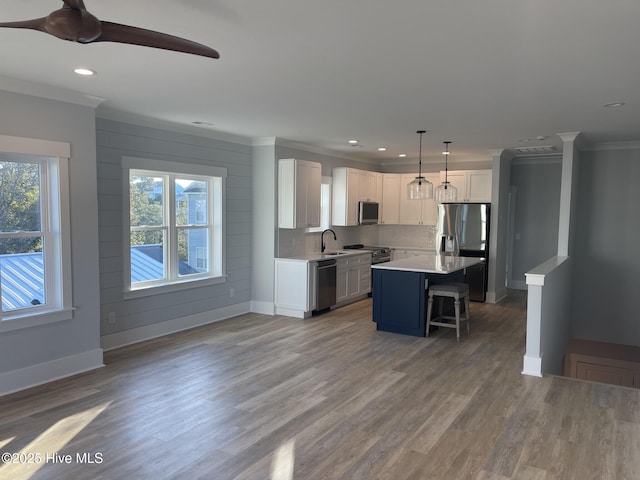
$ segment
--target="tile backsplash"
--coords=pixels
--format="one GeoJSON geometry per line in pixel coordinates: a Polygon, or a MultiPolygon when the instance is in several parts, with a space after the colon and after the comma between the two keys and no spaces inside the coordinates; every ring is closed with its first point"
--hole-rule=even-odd
{"type": "MultiPolygon", "coordinates": [[[[324,235],[325,244],[328,251],[335,250],[340,250],[346,245],[360,243],[366,245],[371,245],[395,247],[407,247],[435,249],[436,226],[406,225],[368,225],[366,226],[340,227],[332,227],[336,234],[337,240],[333,240],[333,235],[329,232],[324,235]]],[[[321,232],[308,233],[301,229],[278,229],[276,244],[278,250],[275,255],[282,258],[299,256],[321,252],[321,232]]]]}
{"type": "Polygon", "coordinates": [[[435,249],[435,239],[437,231],[436,226],[412,225],[378,225],[378,245],[394,247],[407,247],[435,249]]]}

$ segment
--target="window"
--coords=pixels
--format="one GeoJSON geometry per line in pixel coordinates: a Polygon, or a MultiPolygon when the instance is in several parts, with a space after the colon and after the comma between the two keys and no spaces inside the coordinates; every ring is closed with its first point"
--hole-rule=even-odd
{"type": "Polygon", "coordinates": [[[128,226],[126,241],[126,260],[127,290],[135,296],[135,292],[155,292],[182,288],[196,281],[215,283],[224,281],[223,187],[226,169],[124,157],[123,164],[126,174],[128,196],[125,215],[128,226]]]}
{"type": "Polygon", "coordinates": [[[309,233],[317,232],[321,232],[326,229],[331,228],[331,186],[332,177],[327,177],[323,176],[321,179],[321,192],[320,215],[320,227],[310,227],[304,230],[309,233]]]}
{"type": "Polygon", "coordinates": [[[1,297],[0,330],[17,328],[71,318],[71,277],[69,235],[68,163],[69,145],[62,143],[0,136],[0,291],[1,297]]]}

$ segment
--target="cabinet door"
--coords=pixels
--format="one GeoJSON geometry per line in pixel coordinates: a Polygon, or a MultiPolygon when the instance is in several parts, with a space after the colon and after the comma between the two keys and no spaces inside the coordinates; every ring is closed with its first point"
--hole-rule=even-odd
{"type": "Polygon", "coordinates": [[[306,189],[306,219],[307,227],[319,227],[321,219],[320,217],[321,207],[321,166],[319,163],[311,162],[305,162],[307,165],[307,181],[305,191],[306,189]]]}
{"type": "Polygon", "coordinates": [[[308,283],[313,274],[309,271],[315,268],[315,264],[306,262],[282,260],[278,259],[275,263],[275,301],[276,307],[286,308],[301,311],[306,311],[310,310],[310,306],[313,302],[310,296],[312,289],[308,283]]]}
{"type": "Polygon", "coordinates": [[[342,167],[332,169],[333,183],[332,224],[338,226],[346,226],[357,225],[358,192],[359,184],[359,171],[354,169],[342,167]]]}
{"type": "Polygon", "coordinates": [[[347,296],[350,297],[359,295],[360,291],[360,269],[359,265],[355,265],[350,267],[347,271],[347,296]]]}
{"type": "Polygon", "coordinates": [[[360,171],[359,174],[358,201],[369,201],[373,202],[378,201],[377,196],[377,174],[374,172],[364,171],[360,171]]]}
{"type": "MultiPolygon", "coordinates": [[[[457,200],[455,201],[462,202],[467,201],[467,173],[462,171],[449,171],[446,177],[450,184],[457,188],[457,200]]],[[[443,171],[440,176],[442,183],[445,179],[445,172],[443,171]]]]}
{"type": "Polygon", "coordinates": [[[319,163],[293,159],[282,159],[279,161],[278,178],[278,228],[303,228],[320,225],[320,209],[321,167],[319,163]]]}
{"type": "Polygon", "coordinates": [[[365,294],[371,291],[371,265],[361,265],[360,268],[359,278],[360,280],[359,294],[365,294]]]}
{"type": "Polygon", "coordinates": [[[297,161],[295,171],[295,224],[297,228],[302,228],[307,227],[307,199],[308,177],[309,165],[305,162],[297,161]]]}
{"type": "Polygon", "coordinates": [[[492,173],[491,169],[484,171],[470,171],[468,175],[467,187],[467,198],[469,202],[491,202],[492,173]]]}
{"type": "Polygon", "coordinates": [[[336,303],[340,303],[348,298],[348,285],[347,281],[348,273],[348,263],[346,259],[337,259],[336,294],[336,303]]]}
{"type": "Polygon", "coordinates": [[[358,225],[358,206],[360,174],[357,170],[348,169],[347,178],[347,195],[346,202],[347,220],[346,225],[358,225]]]}
{"type": "Polygon", "coordinates": [[[407,174],[405,175],[401,175],[400,180],[400,185],[399,206],[400,204],[399,220],[400,224],[420,224],[422,220],[422,201],[418,200],[411,200],[407,198],[406,190],[407,186],[418,174],[407,174]]]}
{"type": "Polygon", "coordinates": [[[583,362],[577,362],[577,378],[597,382],[629,387],[634,387],[634,371],[628,368],[618,367],[608,365],[594,364],[583,362]]]}
{"type": "Polygon", "coordinates": [[[382,191],[381,214],[380,224],[399,224],[400,204],[400,175],[394,174],[382,174],[382,191]]]}

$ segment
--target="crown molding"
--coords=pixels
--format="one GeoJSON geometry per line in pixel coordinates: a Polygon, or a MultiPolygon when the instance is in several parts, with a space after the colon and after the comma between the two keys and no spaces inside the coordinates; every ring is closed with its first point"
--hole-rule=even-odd
{"type": "MultiPolygon", "coordinates": [[[[346,154],[341,151],[315,145],[294,141],[279,137],[275,137],[275,145],[287,148],[295,149],[317,154],[329,156],[335,158],[377,166],[381,165],[381,162],[375,160],[370,158],[346,154]]],[[[273,137],[260,137],[269,139],[273,137]]]]}
{"type": "Polygon", "coordinates": [[[205,126],[201,126],[158,119],[138,114],[116,110],[102,105],[96,112],[96,118],[133,124],[140,126],[165,130],[223,141],[248,146],[252,146],[252,139],[249,137],[217,131],[205,126]]]}
{"type": "Polygon", "coordinates": [[[588,144],[581,150],[586,151],[606,151],[629,150],[636,150],[640,149],[640,141],[629,141],[627,142],[604,142],[598,143],[588,144]]]}
{"type": "Polygon", "coordinates": [[[11,92],[73,104],[89,107],[95,109],[107,99],[66,89],[22,79],[0,75],[0,89],[11,92]]]}

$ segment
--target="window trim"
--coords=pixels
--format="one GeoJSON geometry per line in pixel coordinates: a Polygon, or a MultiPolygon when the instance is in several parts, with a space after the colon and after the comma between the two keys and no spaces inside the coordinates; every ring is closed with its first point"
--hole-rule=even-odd
{"type": "MultiPolygon", "coordinates": [[[[226,231],[225,206],[227,169],[222,167],[174,162],[137,157],[123,156],[121,160],[123,187],[123,255],[124,299],[136,298],[226,282],[226,231]],[[159,177],[163,174],[176,176],[217,177],[220,181],[209,181],[211,190],[210,194],[213,207],[209,213],[212,230],[212,242],[215,251],[210,251],[210,266],[216,266],[215,258],[219,258],[218,263],[219,267],[208,274],[178,277],[174,280],[144,284],[133,288],[131,284],[130,217],[129,178],[132,170],[137,170],[157,173],[159,177]]],[[[169,201],[175,203],[174,192],[170,190],[169,201]]]]}
{"type": "Polygon", "coordinates": [[[320,226],[316,227],[307,227],[305,230],[306,233],[319,233],[327,229],[332,227],[331,220],[332,200],[333,202],[332,193],[333,186],[332,183],[332,177],[326,176],[321,176],[321,203],[320,222],[320,226]]]}
{"type": "Polygon", "coordinates": [[[50,225],[48,234],[52,237],[54,245],[45,245],[43,260],[47,265],[45,281],[45,288],[48,295],[53,295],[52,302],[41,308],[19,310],[15,313],[0,313],[0,332],[8,331],[73,319],[72,270],[71,258],[70,197],[69,166],[70,160],[70,143],[0,135],[0,152],[11,154],[41,157],[43,168],[40,173],[45,177],[41,184],[41,197],[46,196],[42,204],[48,206],[48,210],[42,209],[42,223],[50,225]]]}

